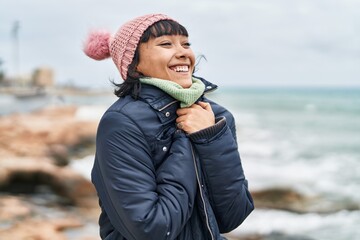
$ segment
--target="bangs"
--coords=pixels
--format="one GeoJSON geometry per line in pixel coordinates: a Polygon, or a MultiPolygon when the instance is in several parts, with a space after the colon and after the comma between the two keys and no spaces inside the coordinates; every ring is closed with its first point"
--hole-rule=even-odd
{"type": "Polygon", "coordinates": [[[180,35],[188,37],[188,33],[186,29],[180,24],[174,21],[170,20],[162,20],[155,23],[148,28],[143,34],[143,35],[140,40],[142,43],[146,42],[151,38],[155,38],[166,35],[180,35]]]}

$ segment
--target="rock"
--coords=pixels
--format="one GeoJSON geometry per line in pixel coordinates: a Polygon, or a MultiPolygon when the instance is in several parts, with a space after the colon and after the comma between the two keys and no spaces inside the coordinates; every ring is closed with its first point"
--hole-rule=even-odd
{"type": "Polygon", "coordinates": [[[49,155],[54,161],[55,165],[60,166],[65,166],[69,164],[70,160],[68,147],[67,147],[63,144],[52,144],[54,145],[50,145],[48,151],[47,155],[49,155]]]}
{"type": "Polygon", "coordinates": [[[12,220],[15,219],[23,218],[28,216],[32,213],[31,212],[30,206],[26,205],[20,200],[17,198],[13,196],[1,196],[0,201],[0,221],[3,222],[7,222],[12,220]]]}
{"type": "Polygon", "coordinates": [[[261,191],[251,192],[254,199],[255,205],[258,208],[269,208],[285,210],[296,212],[302,211],[300,210],[304,208],[304,205],[307,200],[304,196],[290,189],[271,188],[273,189],[266,189],[261,191]]]}
{"type": "Polygon", "coordinates": [[[237,236],[232,235],[231,233],[227,235],[226,236],[228,240],[315,240],[306,236],[296,235],[290,235],[279,232],[271,232],[273,233],[266,234],[260,235],[262,234],[257,234],[237,236]]]}
{"type": "Polygon", "coordinates": [[[259,191],[253,191],[252,195],[254,199],[256,209],[257,208],[267,208],[283,210],[299,213],[331,213],[343,210],[345,209],[351,211],[360,210],[360,204],[355,202],[349,201],[343,201],[343,199],[338,200],[334,199],[331,200],[324,196],[306,196],[297,192],[292,189],[272,188],[259,191]]]}
{"type": "Polygon", "coordinates": [[[296,235],[289,235],[279,232],[273,232],[267,235],[263,236],[263,240],[315,240],[312,238],[310,238],[306,236],[296,235]]]}
{"type": "Polygon", "coordinates": [[[0,117],[0,225],[0,239],[44,239],[60,240],[67,239],[64,230],[71,228],[81,228],[88,221],[95,222],[99,214],[98,200],[95,189],[91,182],[80,174],[67,166],[73,154],[93,154],[89,152],[83,152],[82,148],[94,145],[96,131],[99,119],[78,118],[78,108],[73,106],[64,107],[53,107],[27,114],[16,114],[0,117]],[[79,216],[81,221],[75,217],[67,215],[79,216]]]}
{"type": "Polygon", "coordinates": [[[228,239],[226,240],[264,240],[263,236],[258,234],[249,235],[237,236],[234,235],[230,233],[231,234],[227,234],[223,235],[228,239]]]}
{"type": "Polygon", "coordinates": [[[76,219],[71,218],[69,219],[56,219],[45,221],[33,219],[28,219],[22,222],[17,223],[11,227],[0,231],[0,239],[26,239],[47,240],[51,239],[52,240],[66,240],[67,238],[62,232],[64,229],[81,227],[82,223],[76,219]]]}
{"type": "Polygon", "coordinates": [[[97,199],[95,189],[91,182],[78,173],[67,167],[60,167],[52,164],[49,160],[28,158],[12,158],[10,159],[0,161],[1,174],[2,178],[0,182],[0,191],[11,192],[16,194],[19,193],[26,193],[30,194],[36,192],[36,187],[43,185],[47,186],[54,192],[63,198],[67,204],[72,204],[80,206],[97,206],[97,199]]]}
{"type": "Polygon", "coordinates": [[[3,193],[0,196],[0,239],[57,239],[75,239],[84,240],[99,239],[97,222],[100,211],[99,207],[95,208],[66,206],[57,206],[53,204],[52,194],[45,195],[41,194],[11,196],[3,193]],[[31,226],[30,229],[27,225],[31,226]]]}
{"type": "Polygon", "coordinates": [[[29,156],[38,157],[49,156],[58,160],[60,159],[61,164],[65,164],[69,156],[67,151],[63,147],[68,148],[79,145],[83,142],[95,141],[95,136],[98,123],[98,120],[85,120],[76,116],[77,108],[73,106],[68,106],[64,107],[51,107],[40,111],[27,114],[17,114],[0,117],[0,156],[14,155],[19,156],[29,156]]]}
{"type": "Polygon", "coordinates": [[[94,187],[89,181],[73,170],[65,166],[69,163],[69,159],[77,146],[84,146],[95,141],[95,137],[98,120],[79,118],[77,115],[78,108],[74,106],[66,106],[62,107],[50,107],[36,112],[25,114],[16,114],[0,117],[0,190],[15,193],[31,193],[36,191],[37,187],[46,185],[57,194],[65,199],[69,204],[89,206],[94,206],[96,201],[96,195],[94,187]]]}

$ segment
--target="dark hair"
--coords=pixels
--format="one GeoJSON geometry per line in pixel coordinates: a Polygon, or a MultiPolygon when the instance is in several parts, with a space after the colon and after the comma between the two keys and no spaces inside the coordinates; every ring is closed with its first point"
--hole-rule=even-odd
{"type": "MultiPolygon", "coordinates": [[[[122,83],[118,84],[113,81],[112,82],[115,86],[114,94],[119,97],[122,97],[130,94],[136,99],[137,99],[141,89],[141,85],[139,79],[142,75],[135,70],[139,62],[139,44],[136,50],[132,61],[128,68],[128,72],[126,80],[122,83]]],[[[180,24],[172,20],[162,20],[157,22],[152,25],[146,30],[144,32],[142,36],[139,41],[139,43],[144,43],[148,42],[150,38],[155,38],[166,35],[182,35],[188,37],[188,33],[186,29],[180,24]]]]}

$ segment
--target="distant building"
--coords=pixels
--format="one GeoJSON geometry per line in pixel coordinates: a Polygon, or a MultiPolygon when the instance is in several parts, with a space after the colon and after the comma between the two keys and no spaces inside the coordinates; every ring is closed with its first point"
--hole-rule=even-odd
{"type": "Polygon", "coordinates": [[[32,77],[32,85],[38,87],[50,87],[54,86],[55,81],[54,80],[54,71],[50,68],[45,68],[41,67],[43,68],[38,68],[33,72],[32,77]]]}

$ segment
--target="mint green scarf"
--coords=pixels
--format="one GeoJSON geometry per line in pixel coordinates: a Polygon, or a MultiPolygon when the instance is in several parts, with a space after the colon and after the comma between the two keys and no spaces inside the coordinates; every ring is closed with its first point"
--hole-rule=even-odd
{"type": "Polygon", "coordinates": [[[140,78],[140,82],[143,83],[154,86],[162,90],[174,98],[180,101],[180,106],[181,108],[188,107],[195,103],[195,101],[199,99],[200,96],[204,93],[205,87],[204,83],[200,80],[193,77],[192,80],[192,84],[190,88],[184,88],[178,84],[172,81],[155,78],[145,77],[147,78],[140,78]]]}

